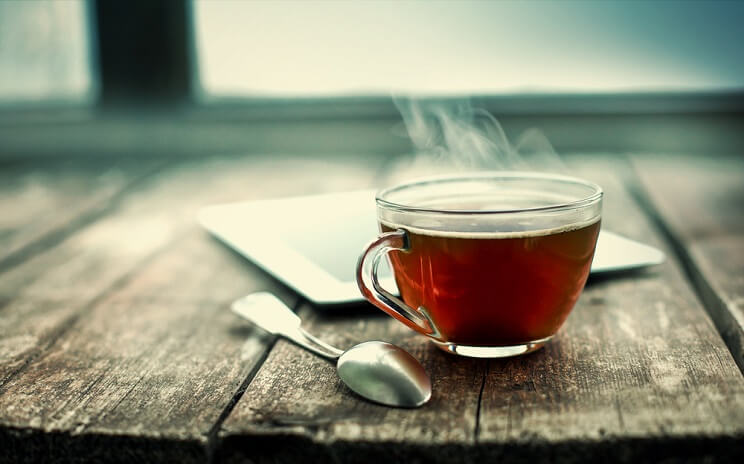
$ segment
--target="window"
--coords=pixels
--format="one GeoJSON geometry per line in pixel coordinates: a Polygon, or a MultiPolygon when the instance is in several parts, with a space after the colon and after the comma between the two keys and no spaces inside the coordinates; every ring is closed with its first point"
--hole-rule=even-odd
{"type": "Polygon", "coordinates": [[[293,96],[386,95],[390,93],[451,94],[672,91],[737,89],[744,87],[744,56],[739,48],[744,41],[744,3],[648,1],[644,2],[508,2],[468,1],[435,2],[415,1],[375,1],[363,2],[313,1],[235,2],[198,0],[193,3],[200,82],[206,96],[293,96]]]}
{"type": "Polygon", "coordinates": [[[84,0],[61,1],[46,0],[34,1],[7,1],[0,1],[0,103],[11,103],[49,101],[72,101],[79,102],[91,99],[94,93],[94,80],[91,68],[89,37],[88,5],[84,0]]]}

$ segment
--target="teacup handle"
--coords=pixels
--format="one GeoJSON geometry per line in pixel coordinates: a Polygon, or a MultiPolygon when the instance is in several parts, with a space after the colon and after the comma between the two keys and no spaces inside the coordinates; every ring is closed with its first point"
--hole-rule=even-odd
{"type": "Polygon", "coordinates": [[[359,289],[367,300],[391,316],[407,325],[408,327],[432,338],[439,339],[440,335],[429,316],[423,308],[415,309],[409,306],[399,298],[383,288],[380,284],[378,277],[378,269],[381,259],[388,253],[392,251],[406,252],[410,250],[410,242],[407,231],[403,229],[382,234],[368,245],[358,260],[356,277],[359,289]]]}

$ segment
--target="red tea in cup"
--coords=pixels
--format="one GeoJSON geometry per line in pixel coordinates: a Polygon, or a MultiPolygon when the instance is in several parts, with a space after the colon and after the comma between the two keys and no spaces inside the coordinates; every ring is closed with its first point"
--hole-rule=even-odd
{"type": "MultiPolygon", "coordinates": [[[[555,333],[565,320],[579,296],[588,275],[600,224],[596,221],[591,224],[568,229],[508,235],[433,234],[409,229],[410,252],[391,252],[389,256],[401,297],[405,303],[414,308],[424,307],[446,341],[470,346],[509,345],[548,338],[555,333]]],[[[399,228],[382,223],[382,231],[389,232],[399,228]]]]}

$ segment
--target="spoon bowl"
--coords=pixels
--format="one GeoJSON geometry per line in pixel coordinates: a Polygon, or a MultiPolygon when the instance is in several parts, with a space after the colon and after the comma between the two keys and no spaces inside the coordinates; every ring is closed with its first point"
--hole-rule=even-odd
{"type": "Polygon", "coordinates": [[[430,399],[431,393],[431,381],[420,363],[411,355],[397,346],[381,341],[369,341],[354,346],[339,357],[337,364],[337,373],[347,386],[359,395],[385,405],[409,407],[417,407],[422,405],[430,399]]]}
{"type": "Polygon", "coordinates": [[[336,361],[337,372],[342,381],[354,392],[365,399],[388,406],[413,408],[418,407],[428,402],[431,396],[431,380],[421,364],[411,355],[401,348],[386,342],[378,341],[370,341],[359,344],[346,351],[336,348],[311,335],[301,328],[301,319],[275,296],[266,292],[258,292],[236,300],[231,307],[234,312],[270,333],[284,337],[296,344],[327,359],[336,361]]]}

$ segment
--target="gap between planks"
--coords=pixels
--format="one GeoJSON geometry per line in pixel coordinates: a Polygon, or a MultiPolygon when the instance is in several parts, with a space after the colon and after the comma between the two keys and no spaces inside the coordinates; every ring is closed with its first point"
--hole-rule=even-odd
{"type": "Polygon", "coordinates": [[[482,406],[483,395],[487,381],[490,370],[491,360],[487,358],[482,381],[478,397],[476,413],[475,417],[474,440],[476,444],[479,442],[480,426],[481,404],[482,406]]]}
{"type": "Polygon", "coordinates": [[[622,157],[622,166],[625,172],[624,178],[630,194],[648,216],[680,263],[685,275],[701,304],[713,322],[717,332],[724,342],[727,348],[735,361],[740,372],[744,377],[744,358],[738,354],[742,352],[741,342],[736,335],[727,329],[738,322],[733,320],[733,315],[726,309],[726,305],[710,285],[688,250],[685,246],[682,238],[677,236],[670,225],[663,218],[654,204],[650,194],[639,179],[636,169],[627,158],[622,157]]]}
{"type": "MultiPolygon", "coordinates": [[[[218,435],[220,428],[244,394],[255,377],[262,367],[275,345],[280,336],[274,336],[254,366],[243,381],[233,396],[227,404],[206,436],[207,440],[206,447],[207,463],[211,464],[215,462],[217,457],[221,440],[218,435]]],[[[292,309],[295,314],[303,305],[309,302],[303,298],[300,297],[292,309]]]]}
{"type": "Polygon", "coordinates": [[[0,379],[0,395],[4,394],[4,389],[7,384],[26,369],[34,362],[42,359],[50,350],[78,320],[92,310],[102,301],[107,297],[126,285],[142,268],[172,247],[176,246],[183,237],[188,234],[184,234],[162,247],[154,250],[143,258],[128,271],[102,290],[79,311],[69,317],[61,323],[45,344],[37,349],[35,353],[31,355],[16,369],[8,374],[4,379],[0,379]]]}
{"type": "Polygon", "coordinates": [[[122,199],[143,182],[161,172],[167,167],[173,166],[176,162],[163,160],[150,169],[132,177],[119,191],[95,204],[65,225],[52,229],[40,237],[16,250],[0,260],[0,275],[19,264],[53,247],[84,228],[115,211],[121,203],[122,199]]]}

